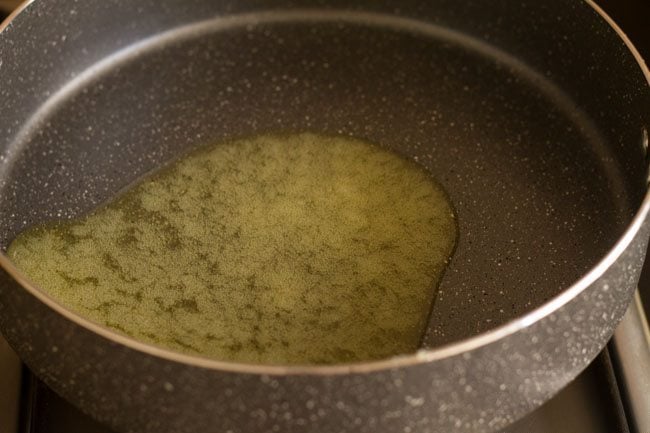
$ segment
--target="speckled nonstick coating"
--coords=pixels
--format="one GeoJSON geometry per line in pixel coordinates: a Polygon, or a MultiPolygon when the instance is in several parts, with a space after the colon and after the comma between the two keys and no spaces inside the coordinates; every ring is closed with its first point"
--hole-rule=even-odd
{"type": "Polygon", "coordinates": [[[0,239],[4,248],[22,228],[43,221],[74,216],[89,210],[140,176],[191,147],[219,139],[276,131],[311,131],[362,137],[417,160],[431,171],[447,190],[458,213],[460,239],[434,306],[423,352],[375,363],[324,367],[271,367],[230,364],[182,355],[139,343],[75,316],[30,284],[1,256],[0,329],[21,357],[52,388],[93,416],[124,432],[378,432],[495,431],[539,406],[578,374],[603,347],[628,304],[643,262],[648,238],[644,128],[650,125],[650,93],[647,76],[631,48],[591,3],[570,0],[381,2],[295,1],[280,2],[184,0],[101,1],[39,0],[24,9],[0,34],[0,239]]]}

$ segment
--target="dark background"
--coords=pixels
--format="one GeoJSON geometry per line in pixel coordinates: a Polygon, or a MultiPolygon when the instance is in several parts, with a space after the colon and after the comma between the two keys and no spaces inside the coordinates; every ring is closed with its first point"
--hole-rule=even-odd
{"type": "Polygon", "coordinates": [[[650,0],[599,0],[595,1],[615,20],[636,46],[646,61],[646,63],[650,62],[650,30],[650,0]]]}

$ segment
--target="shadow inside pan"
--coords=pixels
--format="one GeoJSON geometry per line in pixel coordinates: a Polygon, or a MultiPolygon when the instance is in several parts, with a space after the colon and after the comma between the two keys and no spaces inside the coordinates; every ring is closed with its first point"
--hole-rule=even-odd
{"type": "Polygon", "coordinates": [[[71,217],[90,210],[139,177],[193,147],[223,139],[272,132],[310,131],[327,134],[347,134],[372,141],[413,159],[428,169],[448,192],[458,214],[459,242],[434,304],[426,346],[435,346],[491,329],[541,304],[575,281],[610,249],[633,214],[633,204],[625,191],[616,159],[592,122],[560,90],[521,63],[490,46],[448,30],[401,19],[357,14],[273,14],[200,23],[155,36],[102,62],[56,91],[12,144],[12,158],[0,175],[3,186],[0,197],[0,238],[4,247],[24,227],[50,219],[71,217]]]}

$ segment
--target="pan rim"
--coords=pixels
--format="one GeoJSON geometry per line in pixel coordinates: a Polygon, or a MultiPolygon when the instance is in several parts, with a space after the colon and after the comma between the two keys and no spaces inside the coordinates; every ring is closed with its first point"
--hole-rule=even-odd
{"type": "MultiPolygon", "coordinates": [[[[291,365],[249,364],[223,361],[198,355],[190,355],[153,345],[119,333],[83,317],[64,306],[25,278],[4,253],[0,252],[0,265],[21,287],[57,313],[90,332],[133,350],[171,362],[204,369],[256,375],[292,376],[299,375],[321,376],[370,373],[399,368],[415,366],[462,355],[497,342],[530,326],[551,315],[582,293],[604,274],[619,258],[635,238],[650,210],[650,191],[646,190],[643,200],[624,233],[598,262],[578,280],[566,288],[560,293],[536,308],[495,328],[479,334],[430,349],[422,349],[412,354],[407,354],[385,359],[347,364],[325,365],[291,365]]],[[[650,86],[650,72],[638,51],[620,27],[592,0],[584,0],[617,34],[625,44],[636,60],[650,86]]],[[[0,32],[7,28],[14,19],[35,0],[25,0],[0,26],[0,32]]],[[[404,18],[413,21],[418,20],[410,18],[404,18]]]]}

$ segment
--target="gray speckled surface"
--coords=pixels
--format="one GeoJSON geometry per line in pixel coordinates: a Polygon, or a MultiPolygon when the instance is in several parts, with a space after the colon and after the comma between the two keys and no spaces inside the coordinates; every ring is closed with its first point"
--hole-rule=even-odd
{"type": "MultiPolygon", "coordinates": [[[[393,15],[302,13],[238,17],[191,27],[146,46],[138,45],[87,70],[110,54],[159,31],[216,16],[270,9],[253,2],[87,2],[40,0],[0,34],[0,99],[0,144],[2,148],[0,215],[3,243],[28,224],[87,211],[138,176],[198,142],[271,130],[307,129],[361,136],[418,159],[443,183],[456,206],[460,225],[460,242],[434,308],[427,345],[437,346],[493,329],[559,294],[602,257],[626,227],[645,192],[645,168],[640,129],[648,124],[650,101],[647,83],[624,44],[586,4],[574,1],[462,3],[441,0],[427,3],[363,4],[346,8],[393,15]],[[490,43],[520,58],[529,67],[484,44],[443,29],[447,26],[490,43]]],[[[0,326],[18,352],[53,388],[94,415],[128,431],[302,431],[306,426],[324,431],[432,431],[443,430],[488,431],[504,425],[543,402],[580,371],[601,348],[624,311],[642,263],[648,234],[645,225],[629,250],[601,278],[557,312],[530,321],[527,328],[458,355],[365,374],[257,376],[209,369],[166,360],[115,343],[69,322],[9,280],[0,287],[0,326]]],[[[329,11],[339,6],[334,2],[319,5],[329,11]]],[[[314,6],[294,2],[286,7],[314,6]]]]}
{"type": "MultiPolygon", "coordinates": [[[[498,61],[461,46],[466,42],[435,27],[418,36],[403,30],[381,30],[386,23],[362,24],[366,16],[347,18],[359,24],[336,24],[337,16],[322,24],[281,24],[301,17],[257,16],[191,27],[124,53],[95,67],[93,77],[82,74],[48,100],[12,140],[0,177],[7,184],[0,202],[0,219],[9,223],[0,228],[5,242],[22,227],[47,219],[66,217],[90,209],[139,176],[190,147],[222,138],[267,131],[302,130],[351,134],[397,150],[425,165],[444,186],[459,214],[459,244],[435,305],[427,345],[439,345],[492,328],[544,302],[572,283],[607,251],[629,218],[635,198],[624,185],[603,131],[594,126],[569,98],[501,52],[498,61]]],[[[318,20],[316,12],[307,19],[318,20]]]]}

